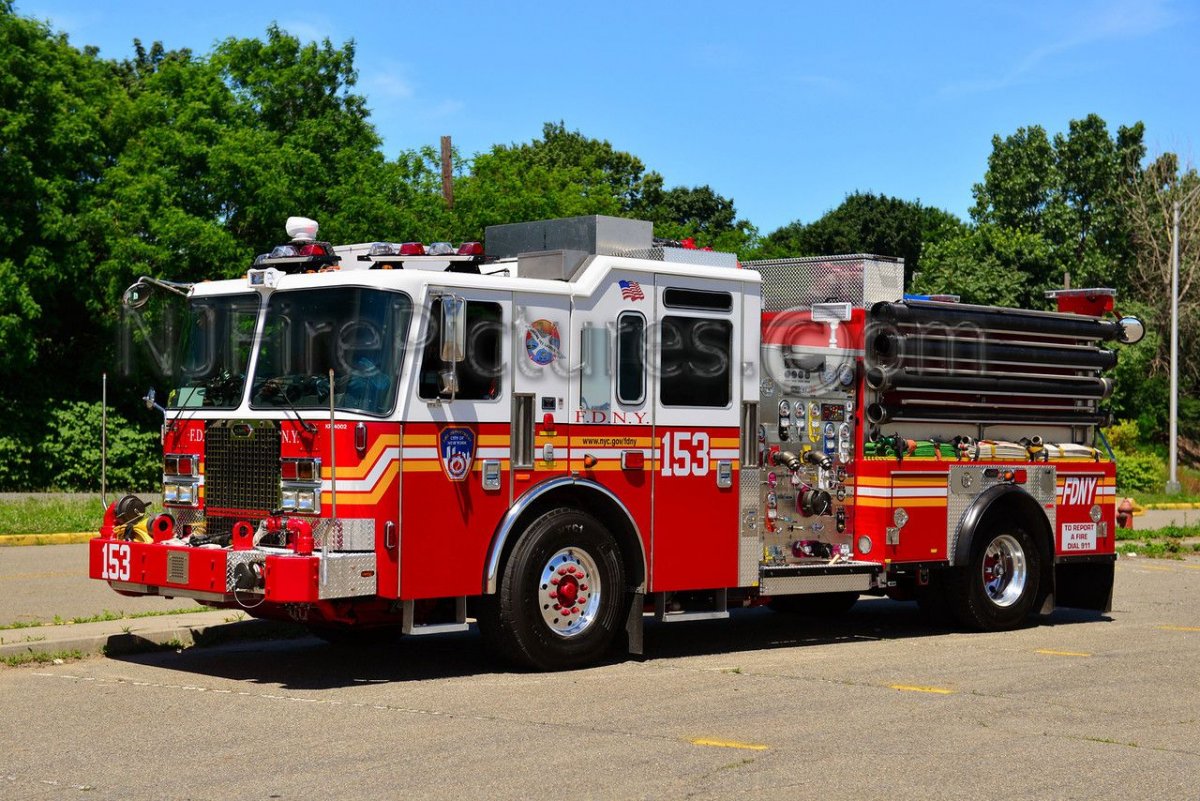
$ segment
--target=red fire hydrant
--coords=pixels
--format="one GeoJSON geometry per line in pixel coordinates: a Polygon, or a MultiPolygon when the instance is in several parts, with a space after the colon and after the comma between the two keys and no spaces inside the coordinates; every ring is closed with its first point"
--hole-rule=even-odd
{"type": "Polygon", "coordinates": [[[1132,498],[1125,497],[1118,506],[1116,518],[1118,528],[1133,529],[1134,506],[1132,498]]]}

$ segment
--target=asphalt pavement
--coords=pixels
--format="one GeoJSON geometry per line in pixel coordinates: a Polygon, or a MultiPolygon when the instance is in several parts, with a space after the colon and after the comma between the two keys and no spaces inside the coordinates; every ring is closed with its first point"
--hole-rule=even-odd
{"type": "Polygon", "coordinates": [[[386,647],[346,651],[308,637],[0,669],[0,797],[17,801],[81,796],[96,799],[526,798],[853,799],[1196,799],[1200,766],[1200,558],[1178,561],[1137,558],[1118,562],[1115,608],[1110,615],[1059,610],[1044,623],[1012,632],[971,634],[932,628],[912,606],[881,599],[864,600],[841,619],[811,621],[761,610],[735,610],[731,620],[650,625],[646,656],[555,675],[515,672],[486,656],[476,632],[402,639],[386,647]]]}

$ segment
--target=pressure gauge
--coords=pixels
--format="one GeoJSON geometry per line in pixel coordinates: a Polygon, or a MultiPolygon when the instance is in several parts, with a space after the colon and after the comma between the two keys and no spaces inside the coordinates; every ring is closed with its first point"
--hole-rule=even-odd
{"type": "Polygon", "coordinates": [[[785,418],[790,417],[792,408],[791,403],[785,399],[780,401],[778,406],[779,418],[785,418]]]}

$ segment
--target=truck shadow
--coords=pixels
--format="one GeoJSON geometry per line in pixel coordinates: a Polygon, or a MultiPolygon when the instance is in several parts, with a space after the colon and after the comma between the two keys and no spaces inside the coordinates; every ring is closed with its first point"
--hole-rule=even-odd
{"type": "MultiPolygon", "coordinates": [[[[402,638],[372,646],[332,645],[303,632],[298,626],[256,623],[251,639],[239,639],[182,650],[120,655],[109,658],[159,668],[295,690],[315,690],[474,676],[535,674],[514,667],[487,652],[475,627],[466,632],[402,638]]],[[[765,608],[732,610],[730,619],[663,623],[646,619],[644,656],[632,658],[619,653],[591,669],[602,669],[631,660],[653,661],[764,650],[834,646],[876,641],[972,635],[927,620],[913,604],[881,599],[863,599],[851,611],[827,620],[777,613],[765,608]]],[[[1059,609],[1039,625],[1071,625],[1112,621],[1107,615],[1081,610],[1059,609]]]]}

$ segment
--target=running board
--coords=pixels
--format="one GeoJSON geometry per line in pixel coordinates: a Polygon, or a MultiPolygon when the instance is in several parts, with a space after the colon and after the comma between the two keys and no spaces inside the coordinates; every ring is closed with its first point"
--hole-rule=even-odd
{"type": "Polygon", "coordinates": [[[655,619],[662,622],[680,622],[702,620],[729,619],[728,604],[728,593],[726,589],[719,589],[714,591],[714,609],[697,611],[667,611],[666,606],[666,593],[656,593],[654,601],[655,605],[655,619]]]}
{"type": "Polygon", "coordinates": [[[402,634],[416,636],[468,631],[469,627],[466,621],[466,596],[455,598],[455,621],[449,622],[418,624],[414,623],[414,616],[415,602],[411,600],[402,601],[402,634]]]}
{"type": "Polygon", "coordinates": [[[871,562],[849,562],[768,566],[761,567],[759,591],[763,595],[785,595],[842,592],[865,592],[873,588],[882,570],[881,565],[871,562]]]}

